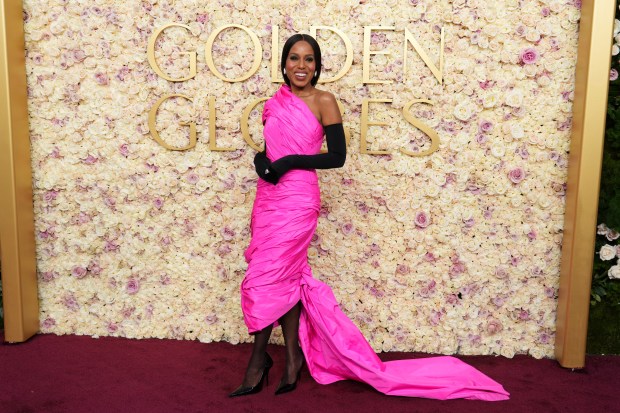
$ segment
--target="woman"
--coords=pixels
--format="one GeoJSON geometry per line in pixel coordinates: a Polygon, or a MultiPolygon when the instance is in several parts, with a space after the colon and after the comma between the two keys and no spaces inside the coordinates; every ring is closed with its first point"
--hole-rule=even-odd
{"type": "Polygon", "coordinates": [[[248,269],[241,286],[241,302],[246,325],[255,338],[252,354],[242,384],[229,396],[234,397],[260,392],[274,362],[265,351],[273,326],[279,323],[282,327],[286,348],[286,366],[276,394],[294,391],[304,361],[314,379],[323,384],[349,379],[365,382],[385,394],[443,399],[464,398],[487,400],[508,399],[508,393],[496,382],[456,358],[449,357],[381,362],[355,325],[342,313],[331,290],[326,284],[314,279],[307,261],[307,250],[316,227],[320,206],[320,196],[316,170],[343,166],[346,155],[346,143],[340,114],[334,95],[315,88],[321,71],[321,55],[319,45],[311,36],[298,34],[288,39],[283,48],[281,70],[286,82],[265,105],[263,115],[266,151],[256,155],[255,164],[259,178],[251,220],[252,239],[245,253],[248,269]],[[324,132],[327,140],[328,153],[319,154],[324,132]]]}

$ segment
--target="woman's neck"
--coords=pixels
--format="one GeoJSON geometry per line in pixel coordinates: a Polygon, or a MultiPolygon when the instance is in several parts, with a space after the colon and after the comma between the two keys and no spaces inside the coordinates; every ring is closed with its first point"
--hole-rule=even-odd
{"type": "Polygon", "coordinates": [[[311,96],[317,92],[317,89],[313,86],[309,84],[303,88],[298,88],[292,85],[291,86],[291,92],[295,95],[300,98],[311,96]]]}

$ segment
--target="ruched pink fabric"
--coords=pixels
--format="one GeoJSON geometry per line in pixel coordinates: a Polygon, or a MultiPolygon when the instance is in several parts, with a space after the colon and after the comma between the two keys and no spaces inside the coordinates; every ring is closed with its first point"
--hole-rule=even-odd
{"type": "MultiPolygon", "coordinates": [[[[508,399],[509,395],[501,385],[460,360],[449,356],[382,362],[353,323],[341,310],[329,286],[313,278],[307,259],[307,250],[316,228],[320,204],[320,195],[316,171],[291,170],[275,186],[259,179],[251,220],[252,239],[245,253],[248,269],[241,287],[241,299],[244,318],[250,334],[273,324],[301,299],[302,305],[299,334],[300,342],[310,373],[317,382],[324,384],[347,379],[365,382],[384,394],[439,399],[465,398],[492,401],[508,399]]],[[[288,154],[314,154],[319,153],[323,137],[323,128],[305,103],[294,95],[287,86],[283,86],[265,105],[263,116],[264,132],[269,157],[272,161],[288,154]]]]}

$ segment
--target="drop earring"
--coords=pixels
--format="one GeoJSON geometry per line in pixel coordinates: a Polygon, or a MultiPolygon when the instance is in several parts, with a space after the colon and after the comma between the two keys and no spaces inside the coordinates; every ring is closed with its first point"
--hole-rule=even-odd
{"type": "Polygon", "coordinates": [[[319,72],[315,71],[314,73],[314,77],[317,77],[317,73],[319,72]]]}
{"type": "Polygon", "coordinates": [[[283,70],[283,74],[286,75],[286,70],[285,67],[283,70]]]}

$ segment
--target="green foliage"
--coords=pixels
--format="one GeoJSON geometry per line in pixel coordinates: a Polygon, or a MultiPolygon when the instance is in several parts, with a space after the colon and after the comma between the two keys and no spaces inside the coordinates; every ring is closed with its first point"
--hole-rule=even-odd
{"type": "Polygon", "coordinates": [[[616,239],[612,244],[604,235],[599,235],[596,240],[595,247],[596,254],[594,258],[592,286],[591,291],[591,305],[594,306],[598,303],[603,302],[608,304],[612,307],[616,307],[620,306],[620,279],[609,279],[608,272],[613,265],[617,265],[617,259],[603,261],[600,257],[598,253],[605,244],[617,247],[620,243],[620,238],[616,239]]]}
{"type": "Polygon", "coordinates": [[[598,223],[605,223],[608,227],[616,229],[620,227],[620,96],[610,96],[608,105],[606,127],[604,150],[601,178],[598,217],[598,223]]]}
{"type": "MultiPolygon", "coordinates": [[[[604,149],[601,177],[598,214],[598,222],[603,223],[616,231],[620,231],[620,78],[610,82],[606,122],[604,149]]],[[[608,269],[617,264],[617,260],[602,261],[598,253],[603,245],[612,243],[603,235],[598,235],[596,242],[596,252],[593,269],[593,277],[591,295],[591,302],[593,306],[603,301],[615,307],[620,305],[620,280],[608,278],[608,269]]],[[[611,58],[611,69],[620,72],[620,54],[611,58]]],[[[620,9],[616,6],[616,19],[620,19],[620,9]]],[[[613,245],[617,245],[619,240],[614,240],[613,245]]]]}

